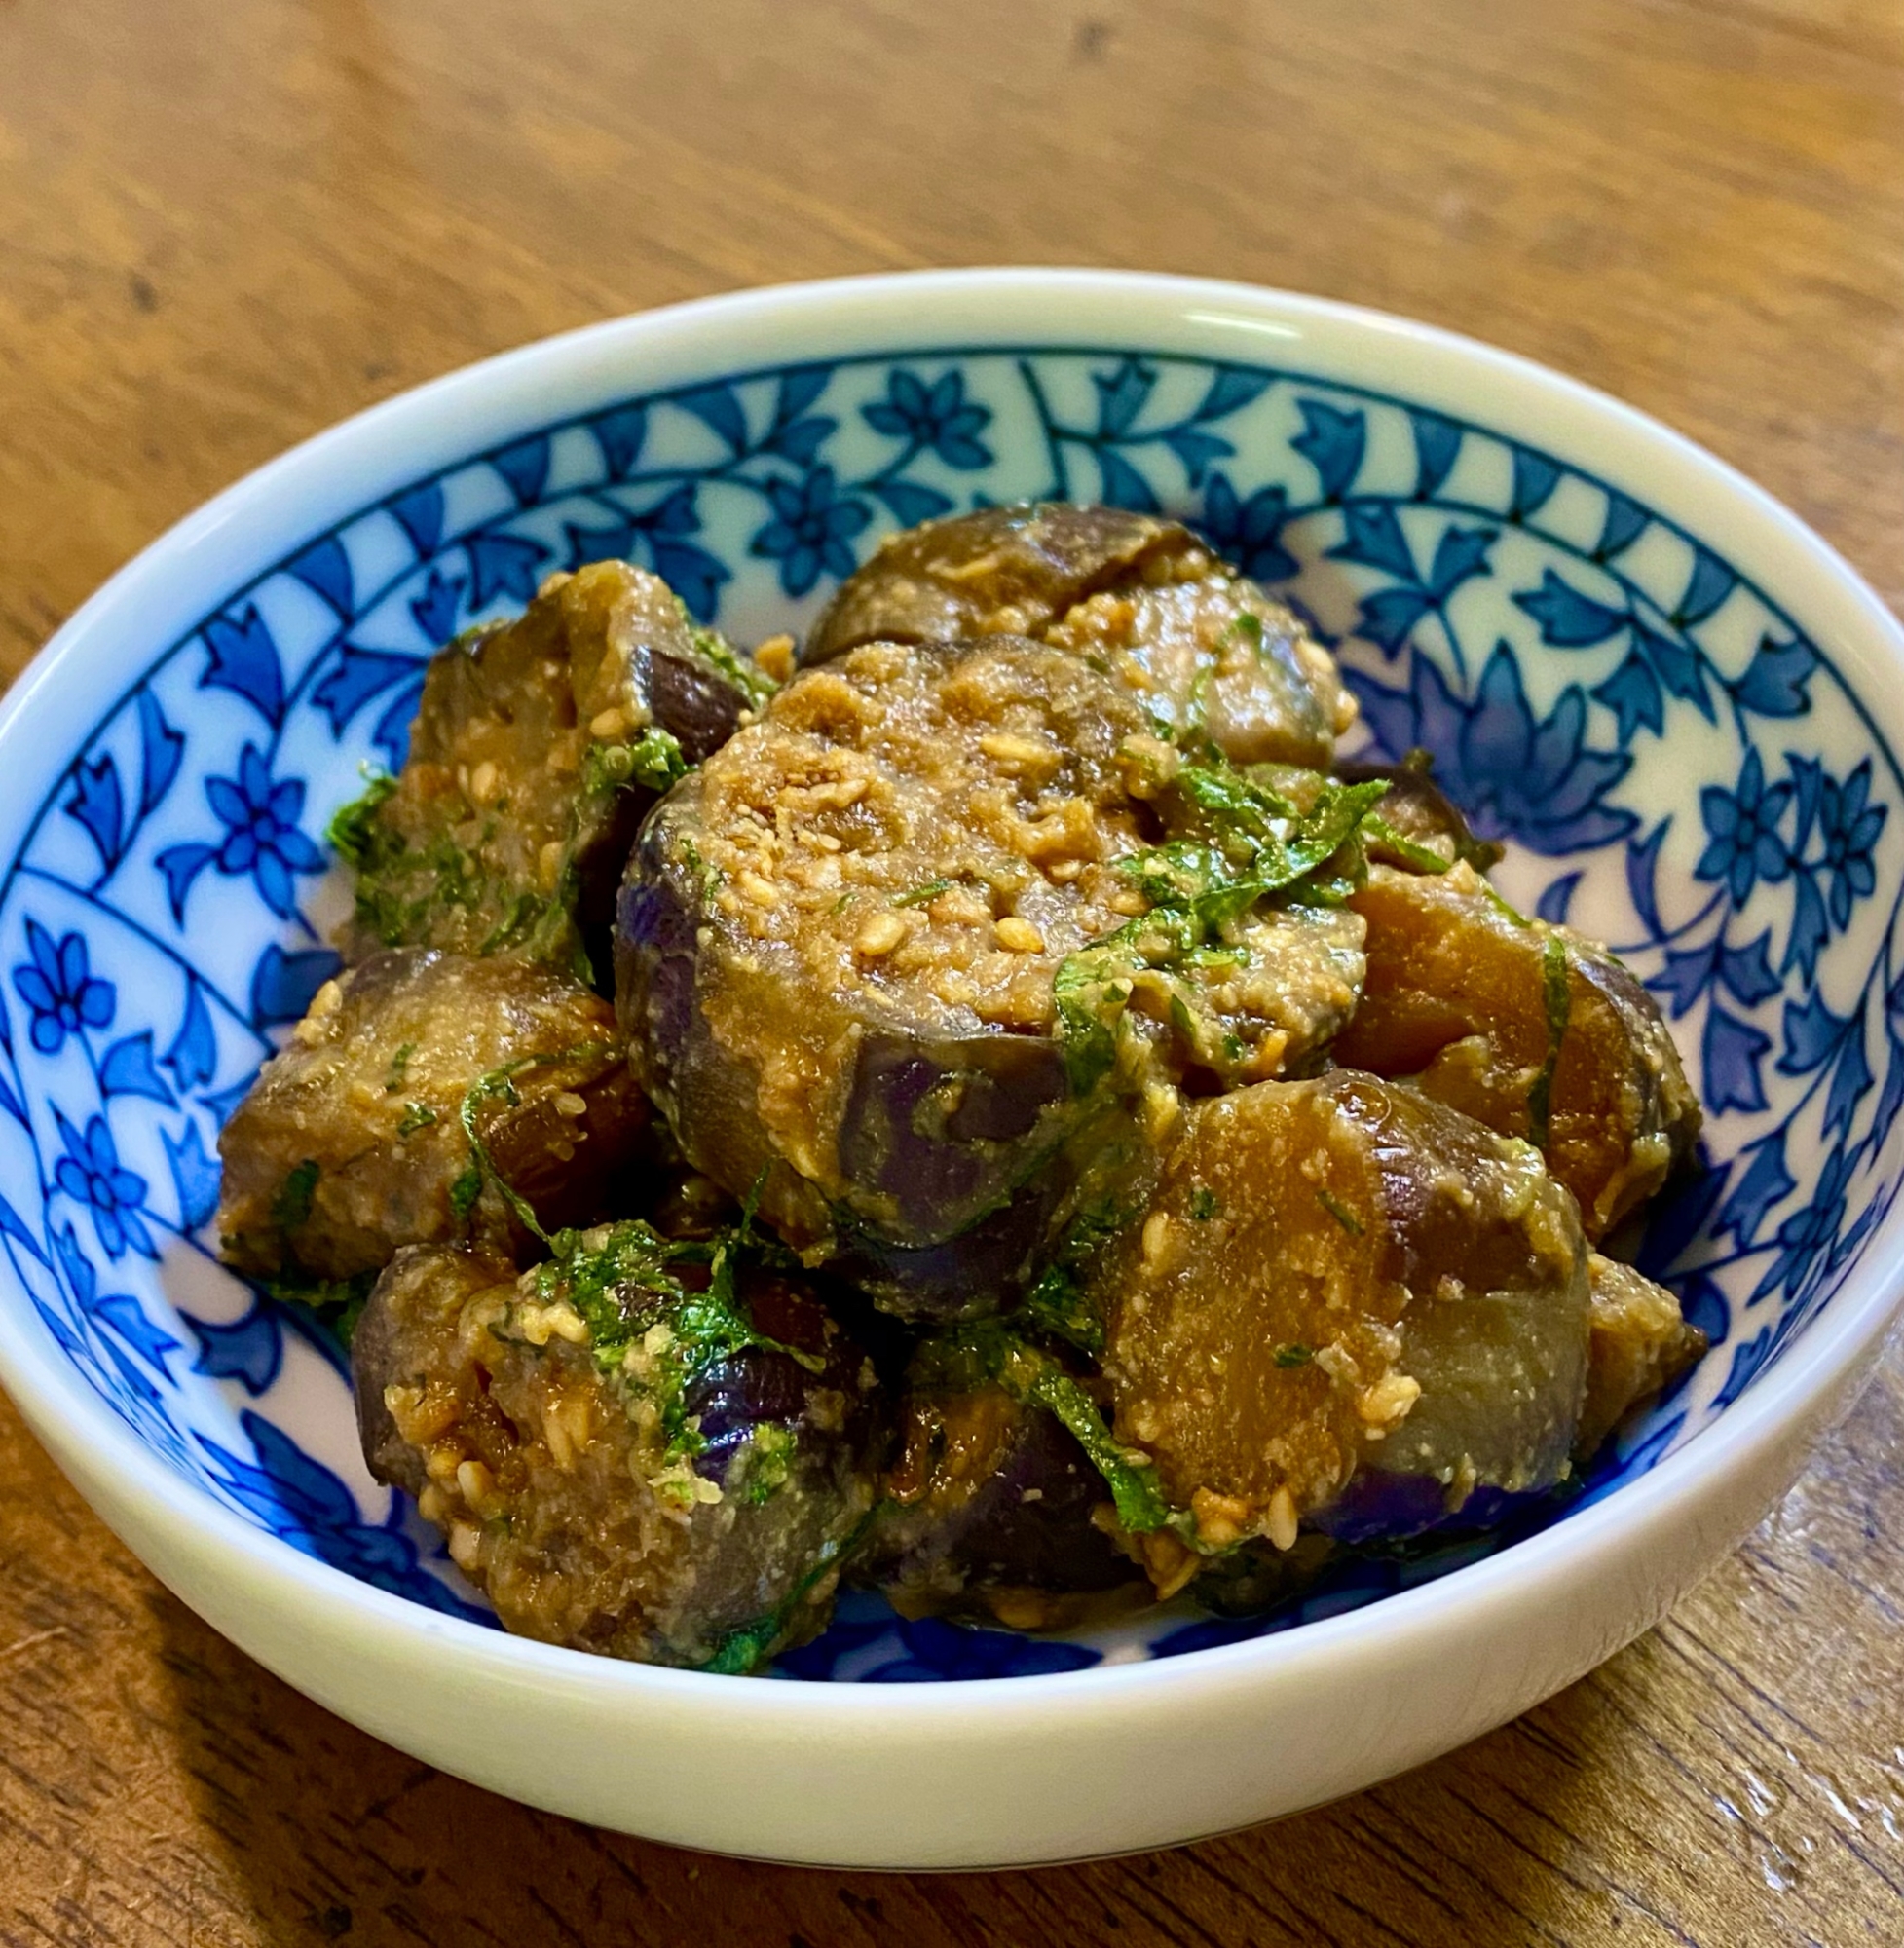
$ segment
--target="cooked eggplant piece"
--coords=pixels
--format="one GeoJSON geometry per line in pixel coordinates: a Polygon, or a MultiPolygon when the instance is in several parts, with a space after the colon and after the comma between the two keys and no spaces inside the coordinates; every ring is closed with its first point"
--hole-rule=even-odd
{"type": "Polygon", "coordinates": [[[1102,1255],[1089,1289],[1106,1325],[1104,1362],[1117,1440],[1153,1457],[1162,1493],[1188,1523],[1136,1537],[1162,1594],[1187,1583],[1211,1553],[1261,1536],[1287,1553],[1305,1524],[1359,1538],[1406,1534],[1451,1516],[1472,1518],[1499,1497],[1547,1489],[1565,1476],[1584,1393],[1587,1339],[1587,1250],[1572,1201],[1543,1171],[1538,1154],[1408,1089],[1341,1069],[1309,1081],[1262,1084],[1194,1105],[1146,1213],[1102,1255]]]}
{"type": "Polygon", "coordinates": [[[866,645],[796,679],[730,743],[677,788],[644,828],[621,898],[616,998],[639,1071],[692,1164],[739,1196],[759,1182],[761,1213],[802,1248],[842,1256],[892,1310],[941,1319],[993,1311],[1025,1283],[1072,1200],[1081,1171],[1133,1148],[1146,1078],[1103,1018],[1130,1018],[1134,1051],[1168,1044],[1173,1062],[1195,1060],[1200,1039],[1229,1066],[1277,1073],[1307,1058],[1348,1015],[1360,975],[1360,919],[1321,907],[1250,914],[1207,953],[1176,923],[1139,924],[1152,903],[1131,872],[1160,823],[1155,799],[1174,789],[1176,753],[1157,741],[1124,688],[1060,650],[998,636],[968,645],[866,645]]]}
{"type": "Polygon", "coordinates": [[[379,782],[333,822],[331,838],[356,871],[355,913],[341,944],[353,959],[383,946],[427,945],[473,955],[504,954],[590,976],[591,957],[607,941],[616,883],[642,814],[675,777],[727,741],[744,711],[765,699],[772,682],[711,632],[695,628],[665,582],[623,562],[608,561],[550,578],[520,619],[462,636],[431,659],[402,773],[379,782]]]}
{"type": "Polygon", "coordinates": [[[1107,1592],[1130,1591],[1142,1573],[1097,1515],[1111,1513],[1111,1494],[1083,1448],[1052,1412],[992,1383],[950,1391],[923,1384],[910,1392],[901,1414],[901,1453],[888,1478],[874,1578],[903,1615],[960,1614],[1024,1630],[1070,1629],[1106,1606],[1107,1592]]]}
{"type": "Polygon", "coordinates": [[[1590,1255],[1591,1330],[1586,1397],[1575,1443],[1576,1458],[1587,1460],[1634,1406],[1664,1390],[1704,1355],[1708,1344],[1705,1333],[1683,1319],[1677,1296],[1625,1263],[1595,1253],[1590,1255]]]}
{"type": "Polygon", "coordinates": [[[1349,904],[1367,921],[1367,971],[1361,1006],[1333,1049],[1342,1065],[1401,1078],[1505,1135],[1528,1139],[1545,1153],[1551,1175],[1576,1196],[1589,1240],[1600,1240],[1623,1217],[1656,1192],[1694,1146],[1701,1114],[1653,997],[1605,950],[1571,932],[1518,917],[1463,862],[1437,876],[1378,866],[1349,904]]]}
{"type": "Polygon", "coordinates": [[[504,1184],[550,1227],[597,1220],[641,1163],[642,1140],[651,1120],[609,1005],[573,980],[522,963],[409,948],[381,953],[322,987],[285,1048],[269,1061],[219,1137],[224,1179],[218,1219],[225,1257],[241,1271],[272,1282],[288,1296],[374,1274],[403,1245],[467,1240],[507,1258],[529,1239],[504,1184]],[[467,1104],[491,1169],[484,1172],[462,1120],[467,1104]]]}
{"type": "Polygon", "coordinates": [[[1327,766],[1336,736],[1354,721],[1356,706],[1328,656],[1290,609],[1223,566],[1180,524],[1109,507],[1036,503],[987,509],[927,523],[889,537],[872,560],[843,583],[808,638],[803,661],[813,665],[873,640],[915,642],[1008,633],[1050,642],[1105,669],[1177,737],[1213,740],[1233,761],[1327,766]]]}
{"type": "Polygon", "coordinates": [[[710,1248],[670,1242],[637,1221],[587,1232],[563,1255],[518,1279],[504,1261],[432,1246],[402,1252],[376,1286],[353,1345],[362,1448],[372,1473],[417,1496],[423,1515],[444,1532],[453,1557],[515,1633],[636,1661],[744,1672],[823,1629],[841,1560],[872,1508],[883,1450],[871,1366],[803,1284],[740,1259],[733,1233],[710,1248]]]}
{"type": "Polygon", "coordinates": [[[1395,866],[1437,873],[1461,859],[1484,874],[1505,854],[1499,843],[1477,840],[1464,816],[1434,780],[1432,755],[1417,749],[1397,765],[1356,761],[1337,764],[1334,775],[1349,783],[1382,781],[1389,787],[1379,805],[1379,821],[1365,835],[1369,859],[1395,866]]]}

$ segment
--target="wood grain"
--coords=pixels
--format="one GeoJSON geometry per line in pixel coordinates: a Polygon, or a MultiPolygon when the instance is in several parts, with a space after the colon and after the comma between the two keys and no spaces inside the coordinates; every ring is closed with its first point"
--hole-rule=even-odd
{"type": "MultiPolygon", "coordinates": [[[[1507,344],[1620,393],[1703,440],[1794,505],[1904,608],[1904,10],[1887,0],[1132,0],[570,1],[541,10],[476,0],[0,0],[0,674],[8,677],[108,572],[214,489],[344,413],[484,353],[606,315],[750,282],[922,264],[1036,260],[1139,265],[1285,283],[1411,313],[1507,344]]],[[[198,1624],[111,1540],[0,1406],[0,1943],[592,1942],[1309,1944],[1692,1944],[1706,1948],[1904,1943],[1904,1350],[1895,1347],[1861,1405],[1753,1541],[1658,1631],[1529,1718],[1425,1771],[1305,1819],[1173,1854],[1081,1868],[988,1877],[870,1879],[704,1860],[526,1813],[408,1762],[307,1704],[198,1624]]]]}

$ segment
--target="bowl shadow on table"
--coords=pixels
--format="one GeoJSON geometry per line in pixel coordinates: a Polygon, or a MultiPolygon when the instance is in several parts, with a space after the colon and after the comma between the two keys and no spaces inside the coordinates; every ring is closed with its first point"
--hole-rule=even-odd
{"type": "Polygon", "coordinates": [[[699,1854],[607,1832],[514,1804],[418,1763],[347,1725],[276,1679],[162,1592],[151,1599],[197,1816],[196,1837],[214,1885],[268,1941],[576,1942],[638,1939],[656,1948],[740,1939],[764,1948],[825,1948],[825,1943],[902,1942],[909,1948],[972,1948],[996,1942],[1250,1945],[1401,1943],[1406,1948],[1509,1948],[1595,1938],[1616,1908],[1651,1912],[1589,1865],[1587,1804],[1606,1795],[1592,1774],[1615,1756],[1591,1680],[1461,1753],[1327,1809],[1172,1852],[989,1875],[877,1875],[780,1867],[699,1854]]]}

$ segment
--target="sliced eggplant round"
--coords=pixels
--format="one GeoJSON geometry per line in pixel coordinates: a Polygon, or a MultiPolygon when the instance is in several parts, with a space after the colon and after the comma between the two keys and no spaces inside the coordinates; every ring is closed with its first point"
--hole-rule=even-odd
{"type": "Polygon", "coordinates": [[[621,898],[616,1000],[639,1072],[692,1164],[741,1197],[759,1184],[762,1214],[803,1249],[834,1256],[894,1311],[943,1320],[998,1310],[1030,1279],[1088,1171],[1142,1143],[1186,1065],[1275,1074],[1310,1059],[1355,1005],[1362,921],[1336,908],[1272,909],[1238,916],[1226,936],[1196,947],[1181,915],[1155,922],[1136,866],[1158,835],[1176,765],[1122,686],[1079,660],[1021,638],[993,637],[963,645],[865,645],[794,680],[748,728],[671,794],[645,826],[621,898]]]}
{"type": "Polygon", "coordinates": [[[1197,1573],[1204,1555],[1261,1536],[1287,1552],[1304,1525],[1359,1538],[1406,1534],[1476,1507],[1475,1496],[1539,1492],[1563,1478],[1581,1410],[1587,1346],[1587,1251],[1572,1199],[1547,1176],[1536,1153],[1406,1088],[1340,1069],[1311,1081],[1260,1084],[1194,1105],[1148,1209],[1101,1256],[1091,1285],[1106,1329],[1104,1361],[1118,1440],[1150,1455],[1179,1524],[1137,1539],[1161,1589],[1175,1589],[1197,1573]]]}
{"type": "Polygon", "coordinates": [[[990,508],[922,524],[888,538],[875,557],[843,583],[806,641],[803,661],[821,663],[861,643],[1021,635],[1052,643],[1112,674],[1171,735],[1188,743],[1213,742],[1234,762],[1327,766],[1338,734],[1354,721],[1356,707],[1329,656],[1288,606],[1226,568],[1178,523],[1114,508],[1050,502],[990,508]]]}
{"type": "Polygon", "coordinates": [[[1677,1296],[1628,1264],[1595,1253],[1590,1256],[1591,1327],[1587,1391],[1575,1446],[1576,1459],[1586,1462],[1635,1406],[1659,1394],[1684,1374],[1708,1349],[1706,1333],[1684,1320],[1677,1296]]]}
{"type": "Polygon", "coordinates": [[[364,1457],[374,1474],[417,1496],[422,1514],[445,1534],[453,1559],[489,1595],[505,1627],[519,1634],[636,1661],[745,1672],[823,1629],[840,1565],[872,1509],[884,1444],[870,1364],[802,1284],[757,1266],[710,1265],[638,1222],[588,1232],[561,1256],[518,1279],[506,1263],[450,1248],[402,1252],[376,1286],[353,1345],[364,1457]]]}
{"type": "Polygon", "coordinates": [[[623,562],[608,561],[550,578],[520,619],[460,636],[431,660],[401,774],[380,782],[334,820],[331,837],[356,872],[355,918],[341,945],[353,959],[386,946],[429,945],[475,955],[504,954],[589,975],[593,959],[608,938],[616,887],[642,814],[681,770],[716,750],[772,684],[712,632],[696,629],[665,582],[623,562]]]}
{"type": "Polygon", "coordinates": [[[282,1051],[269,1061],[220,1135],[223,1180],[218,1221],[226,1260],[291,1296],[377,1272],[401,1246],[466,1240],[509,1257],[531,1241],[505,1186],[548,1227],[593,1222],[641,1187],[649,1108],[628,1068],[624,1045],[608,1004],[571,979],[521,963],[408,948],[379,954],[323,987],[282,1051]],[[488,1166],[475,1156],[462,1119],[468,1101],[488,1166]]]}
{"type": "Polygon", "coordinates": [[[1645,989],[1605,950],[1568,930],[1518,918],[1465,862],[1437,875],[1376,866],[1350,905],[1367,921],[1367,970],[1361,1006],[1334,1047],[1338,1062],[1387,1076],[1411,1078],[1418,1088],[1505,1135],[1527,1139],[1545,1153],[1550,1173],[1576,1196],[1588,1238],[1597,1241],[1655,1192],[1690,1154],[1700,1125],[1700,1110],[1658,1008],[1645,989]]]}

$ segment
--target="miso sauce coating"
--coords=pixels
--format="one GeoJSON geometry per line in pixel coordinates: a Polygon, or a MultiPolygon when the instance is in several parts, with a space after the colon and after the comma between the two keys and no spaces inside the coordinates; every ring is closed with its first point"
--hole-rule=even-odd
{"type": "Polygon", "coordinates": [[[926,523],[887,538],[872,560],[844,582],[808,638],[803,660],[821,663],[859,643],[1014,634],[1053,643],[1106,672],[1174,735],[1214,742],[1236,764],[1271,761],[1325,767],[1357,709],[1326,652],[1288,607],[1224,566],[1176,522],[1118,509],[1066,504],[1031,504],[986,509],[926,523]]]}
{"type": "Polygon", "coordinates": [[[1692,1149],[1700,1121],[1699,1105],[1653,998],[1605,950],[1571,932],[1521,919],[1490,897],[1483,881],[1464,863],[1437,877],[1376,866],[1350,905],[1367,921],[1367,973],[1361,1005],[1333,1051],[1343,1065],[1414,1081],[1419,1089],[1505,1134],[1536,1142],[1553,1176],[1576,1196],[1588,1237],[1596,1241],[1656,1191],[1692,1149]]]}
{"type": "Polygon", "coordinates": [[[770,684],[709,632],[697,631],[665,582],[623,562],[607,561],[550,578],[521,618],[461,636],[431,659],[404,768],[393,782],[380,785],[332,830],[357,872],[355,918],[342,944],[352,958],[383,946],[429,945],[479,955],[503,953],[585,975],[609,925],[616,884],[641,815],[681,767],[715,750],[770,684]]]}
{"type": "Polygon", "coordinates": [[[412,948],[381,953],[323,986],[282,1051],[269,1061],[219,1137],[224,1179],[218,1219],[225,1257],[242,1271],[285,1281],[347,1281],[380,1268],[403,1245],[468,1239],[507,1257],[529,1240],[504,1196],[476,1166],[460,1112],[486,1075],[499,1078],[477,1103],[478,1130],[495,1169],[549,1227],[595,1220],[646,1172],[640,1149],[650,1111],[628,1069],[625,1046],[607,1004],[575,981],[521,963],[412,948]]]}
{"type": "MultiPolygon", "coordinates": [[[[1564,1473],[1581,1407],[1587,1341],[1587,1252],[1571,1198],[1546,1176],[1535,1153],[1407,1089],[1339,1069],[1316,1080],[1261,1084],[1193,1105],[1148,1210],[1101,1261],[1094,1284],[1107,1321],[1104,1362],[1118,1439],[1152,1455],[1169,1504],[1189,1514],[1205,1549],[1264,1535],[1281,1550],[1351,1493],[1378,1491],[1359,1515],[1363,1527],[1403,1533],[1418,1525],[1422,1498],[1452,1513],[1479,1486],[1518,1493],[1549,1485],[1564,1473]]],[[[1139,1540],[1163,1588],[1195,1574],[1198,1560],[1163,1534],[1139,1540]]]]}
{"type": "Polygon", "coordinates": [[[636,1661],[747,1669],[825,1627],[840,1553],[872,1505],[881,1453],[869,1364],[805,1290],[760,1273],[742,1278],[738,1304],[774,1345],[748,1345],[692,1367],[694,1320],[684,1299],[595,1277],[601,1263],[629,1249],[631,1226],[587,1233],[573,1267],[546,1266],[517,1278],[504,1262],[432,1247],[402,1253],[378,1284],[353,1344],[362,1447],[373,1474],[409,1491],[512,1632],[636,1661]]]}

